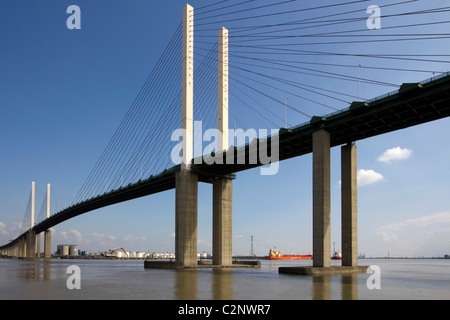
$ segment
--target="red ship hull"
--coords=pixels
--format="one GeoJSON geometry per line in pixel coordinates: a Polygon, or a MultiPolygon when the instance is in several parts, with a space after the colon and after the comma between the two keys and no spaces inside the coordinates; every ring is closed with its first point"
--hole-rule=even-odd
{"type": "Polygon", "coordinates": [[[264,259],[267,260],[310,260],[312,259],[312,255],[283,255],[281,256],[265,256],[264,259]]]}

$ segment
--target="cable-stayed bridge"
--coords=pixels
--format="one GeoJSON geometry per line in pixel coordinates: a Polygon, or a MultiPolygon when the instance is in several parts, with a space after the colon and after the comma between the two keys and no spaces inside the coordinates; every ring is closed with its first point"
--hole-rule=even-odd
{"type": "MultiPolygon", "coordinates": [[[[296,1],[278,1],[262,4],[220,1],[200,8],[196,14],[190,6],[185,8],[184,21],[180,24],[117,130],[72,203],[37,223],[31,220],[30,227],[0,249],[10,256],[35,257],[34,236],[60,223],[76,216],[107,206],[175,188],[177,196],[176,223],[176,253],[178,266],[196,266],[197,182],[213,183],[214,188],[214,264],[231,265],[231,224],[232,182],[237,172],[267,165],[261,154],[276,162],[313,152],[314,234],[313,254],[315,267],[329,266],[330,249],[329,228],[330,148],[342,145],[343,173],[342,186],[343,212],[348,222],[343,228],[343,265],[352,266],[356,265],[356,141],[447,117],[450,113],[449,100],[450,78],[447,73],[448,55],[434,52],[430,54],[410,52],[396,53],[377,52],[373,53],[345,52],[340,48],[352,45],[445,41],[450,35],[442,33],[417,31],[425,27],[434,27],[450,23],[444,18],[435,18],[448,11],[447,7],[432,7],[422,11],[406,10],[413,1],[402,1],[381,6],[382,10],[395,7],[404,11],[387,15],[386,20],[409,16],[433,16],[427,22],[390,24],[374,34],[351,24],[367,21],[367,16],[353,16],[359,11],[352,7],[366,1],[350,1],[333,5],[340,14],[340,18],[323,12],[321,6],[282,7],[296,1]],[[430,80],[411,81],[397,85],[380,79],[346,73],[341,70],[393,72],[409,75],[435,75],[430,80]],[[251,128],[277,128],[279,132],[240,144],[229,136],[234,124],[248,133],[251,128]],[[218,128],[221,137],[216,143],[213,154],[202,148],[196,150],[196,142],[204,137],[206,128],[218,128]],[[360,96],[360,85],[380,88],[389,93],[370,100],[360,96]],[[372,65],[337,62],[329,57],[370,60],[372,65]],[[179,127],[185,130],[183,139],[170,139],[179,127]],[[281,22],[270,22],[264,19],[276,16],[291,17],[281,22]],[[202,129],[196,130],[194,119],[202,119],[202,129]],[[405,62],[417,64],[422,68],[402,67],[405,62]],[[231,24],[229,29],[215,28],[216,24],[231,24]],[[308,18],[292,17],[302,13],[308,13],[308,18]],[[332,80],[331,88],[319,83],[332,80]],[[177,154],[181,163],[173,163],[177,154]],[[320,82],[304,80],[318,78],[320,82]],[[304,50],[307,45],[316,48],[304,50]]],[[[34,200],[30,197],[29,211],[34,211],[34,200]]]]}

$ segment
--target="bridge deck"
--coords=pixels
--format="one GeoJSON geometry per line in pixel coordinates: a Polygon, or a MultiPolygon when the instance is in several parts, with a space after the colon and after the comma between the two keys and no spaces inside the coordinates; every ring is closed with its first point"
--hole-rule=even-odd
{"type": "MultiPolygon", "coordinates": [[[[322,127],[330,132],[332,147],[337,146],[421,124],[450,116],[450,73],[436,79],[420,83],[405,84],[396,92],[368,102],[355,102],[347,109],[322,117],[315,117],[308,123],[289,129],[281,129],[279,135],[279,160],[283,160],[307,154],[312,152],[312,133],[322,127]]],[[[198,165],[193,167],[202,172],[207,172],[211,174],[224,175],[231,174],[263,165],[259,163],[253,164],[248,163],[249,145],[246,145],[246,164],[233,163],[229,164],[198,165]]],[[[234,150],[234,159],[236,159],[236,150],[234,150]]],[[[226,154],[224,154],[224,163],[226,163],[226,154]]]]}

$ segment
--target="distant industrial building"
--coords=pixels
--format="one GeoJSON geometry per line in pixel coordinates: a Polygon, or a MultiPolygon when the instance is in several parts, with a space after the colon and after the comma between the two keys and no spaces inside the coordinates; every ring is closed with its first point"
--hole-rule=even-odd
{"type": "Polygon", "coordinates": [[[76,245],[58,245],[57,248],[57,255],[62,256],[78,256],[79,254],[78,246],[76,245]]]}

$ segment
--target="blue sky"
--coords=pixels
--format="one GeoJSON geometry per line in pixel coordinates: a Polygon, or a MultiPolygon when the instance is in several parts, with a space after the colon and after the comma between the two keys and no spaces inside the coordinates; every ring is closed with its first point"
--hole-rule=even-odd
{"type": "MultiPolygon", "coordinates": [[[[180,22],[185,1],[131,1],[124,3],[101,1],[5,1],[0,3],[0,180],[0,244],[16,237],[25,213],[32,180],[37,182],[36,212],[41,208],[47,182],[52,185],[52,191],[60,202],[71,201],[82,186],[180,22]],[[66,8],[74,3],[81,8],[81,30],[68,30],[66,8]]],[[[358,192],[359,252],[374,256],[439,256],[449,253],[450,235],[450,165],[449,118],[358,142],[358,165],[362,179],[358,192]],[[391,158],[381,157],[387,150],[391,158]]],[[[312,253],[312,170],[311,154],[282,162],[276,176],[261,176],[258,169],[239,173],[233,187],[233,254],[249,254],[252,234],[255,254],[262,255],[275,246],[283,252],[312,253]]],[[[52,245],[75,242],[83,250],[93,251],[121,247],[131,251],[174,252],[174,190],[91,212],[55,226],[52,245]]],[[[406,54],[446,54],[450,48],[449,39],[437,40],[328,45],[318,44],[300,48],[314,51],[406,54]]],[[[355,10],[349,17],[363,17],[359,24],[349,28],[364,29],[368,5],[389,5],[390,1],[368,1],[345,7],[333,7],[303,12],[199,26],[199,36],[207,28],[266,25],[301,19],[355,10]]],[[[358,77],[356,65],[424,70],[449,71],[449,64],[420,61],[315,56],[304,58],[313,63],[352,64],[355,68],[321,67],[328,72],[346,72],[358,77]]],[[[382,19],[381,33],[443,33],[449,24],[389,30],[390,26],[448,20],[448,13],[382,19]]],[[[199,184],[199,251],[211,252],[212,190],[211,185],[199,184]]],[[[332,148],[332,241],[340,249],[340,148],[332,148]]],[[[357,96],[358,83],[280,71],[276,73],[271,69],[272,74],[357,96]]],[[[398,84],[423,80],[432,76],[431,72],[398,72],[361,68],[361,77],[398,84]]],[[[319,108],[295,96],[269,90],[279,101],[288,98],[289,106],[304,107],[309,114],[326,114],[333,110],[319,108]]],[[[419,2],[381,9],[385,15],[446,6],[449,1],[433,1],[434,4],[419,2]]],[[[339,1],[294,1],[258,12],[265,14],[315,6],[335,4],[339,1]]],[[[361,83],[360,96],[369,99],[396,89],[361,83]]],[[[239,120],[251,127],[260,128],[252,117],[246,117],[248,110],[232,98],[229,109],[243,115],[239,120]]],[[[309,120],[296,113],[288,112],[288,123],[298,124],[309,120]]],[[[246,50],[250,57],[259,57],[256,48],[230,47],[230,53],[246,50]]],[[[234,57],[239,66],[263,72],[248,61],[234,57]]],[[[214,18],[202,22],[252,15],[246,12],[214,18]]],[[[282,39],[257,43],[261,45],[284,43],[288,40],[282,39]]],[[[198,0],[190,3],[197,8],[212,2],[198,0]]],[[[334,27],[321,27],[314,31],[329,32],[334,27]]],[[[227,12],[245,9],[246,5],[229,8],[227,12]]],[[[277,106],[276,112],[284,119],[284,109],[277,106]]],[[[335,108],[347,107],[345,103],[336,103],[335,108]]],[[[232,45],[242,44],[234,37],[232,45]]],[[[255,7],[267,2],[256,1],[255,7]]],[[[318,101],[329,104],[325,97],[318,101]]]]}

